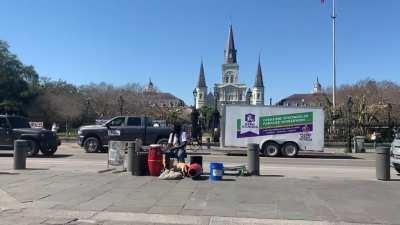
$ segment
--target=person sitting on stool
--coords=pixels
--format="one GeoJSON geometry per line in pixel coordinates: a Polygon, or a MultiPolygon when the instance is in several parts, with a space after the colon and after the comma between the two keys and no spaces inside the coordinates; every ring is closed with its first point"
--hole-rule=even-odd
{"type": "Polygon", "coordinates": [[[186,149],[187,141],[186,132],[182,131],[182,127],[181,125],[176,123],[174,126],[173,132],[170,135],[167,147],[168,149],[169,147],[168,152],[166,155],[170,158],[177,158],[178,162],[185,162],[186,154],[186,149]]]}

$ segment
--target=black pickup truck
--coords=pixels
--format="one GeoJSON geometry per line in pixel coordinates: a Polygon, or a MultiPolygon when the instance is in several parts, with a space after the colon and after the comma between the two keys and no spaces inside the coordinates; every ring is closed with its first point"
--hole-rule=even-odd
{"type": "Polygon", "coordinates": [[[26,154],[29,156],[33,156],[39,153],[39,149],[43,155],[49,156],[54,154],[61,143],[59,139],[55,133],[51,131],[40,128],[31,128],[27,119],[23,117],[15,116],[4,115],[0,115],[0,150],[12,150],[13,146],[14,140],[20,139],[25,140],[30,140],[32,145],[31,150],[26,154]]]}
{"type": "Polygon", "coordinates": [[[110,140],[119,141],[133,141],[138,138],[141,139],[144,145],[155,144],[166,144],[171,130],[170,128],[160,127],[153,123],[151,119],[147,117],[127,116],[122,116],[120,117],[116,117],[101,125],[97,125],[83,126],[78,129],[78,143],[87,153],[97,152],[105,150],[110,140]]]}

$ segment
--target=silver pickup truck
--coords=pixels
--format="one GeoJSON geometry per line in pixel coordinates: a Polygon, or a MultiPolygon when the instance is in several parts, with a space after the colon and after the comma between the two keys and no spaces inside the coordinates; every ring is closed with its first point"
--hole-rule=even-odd
{"type": "Polygon", "coordinates": [[[82,126],[78,130],[78,143],[87,153],[97,152],[105,150],[110,140],[121,141],[133,141],[138,138],[142,140],[143,144],[147,145],[152,144],[166,144],[171,130],[170,128],[157,126],[151,118],[136,116],[120,116],[112,119],[103,124],[99,125],[82,126]]]}

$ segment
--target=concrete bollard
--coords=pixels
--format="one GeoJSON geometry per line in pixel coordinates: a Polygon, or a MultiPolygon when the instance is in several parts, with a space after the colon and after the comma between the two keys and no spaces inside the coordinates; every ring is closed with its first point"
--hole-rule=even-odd
{"type": "Polygon", "coordinates": [[[31,145],[30,141],[26,140],[15,140],[14,145],[14,168],[15,170],[26,169],[26,162],[27,152],[31,146],[31,145]]]}
{"type": "Polygon", "coordinates": [[[257,144],[251,143],[253,144],[248,144],[247,158],[248,160],[248,172],[252,175],[260,175],[260,171],[259,154],[259,148],[258,144],[257,144]]]}
{"type": "Polygon", "coordinates": [[[390,180],[390,148],[388,147],[380,147],[376,148],[376,178],[379,180],[387,181],[390,180]]]}
{"type": "Polygon", "coordinates": [[[133,174],[134,170],[134,163],[136,152],[135,148],[136,144],[135,142],[129,142],[128,145],[128,153],[127,168],[127,172],[132,172],[133,174]]]}

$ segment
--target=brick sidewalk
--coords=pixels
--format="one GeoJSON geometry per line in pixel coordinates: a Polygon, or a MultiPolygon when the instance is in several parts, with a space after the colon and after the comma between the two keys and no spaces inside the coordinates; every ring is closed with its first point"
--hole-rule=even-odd
{"type": "MultiPolygon", "coordinates": [[[[196,216],[192,218],[208,218],[204,224],[209,224],[210,218],[221,217],[271,219],[278,219],[273,221],[299,220],[307,224],[314,224],[309,221],[329,221],[333,224],[341,222],[352,223],[376,223],[393,224],[400,223],[400,216],[398,212],[400,195],[400,182],[396,181],[388,182],[382,182],[370,180],[320,179],[299,179],[269,175],[258,177],[228,177],[222,182],[194,181],[187,179],[176,181],[162,181],[152,177],[134,177],[124,173],[114,174],[109,172],[104,174],[48,170],[27,170],[8,175],[4,174],[0,175],[0,188],[4,191],[0,198],[0,204],[2,221],[16,221],[20,224],[25,224],[21,219],[25,212],[27,217],[35,217],[46,220],[48,224],[58,224],[50,221],[57,219],[52,213],[68,212],[75,213],[80,212],[84,214],[90,212],[110,213],[115,216],[114,220],[124,222],[123,218],[117,218],[124,212],[130,215],[142,214],[155,216],[156,214],[165,215],[196,216]],[[24,209],[20,212],[13,215],[11,208],[24,209]],[[16,200],[13,205],[10,199],[16,200]]],[[[68,217],[64,220],[78,219],[69,223],[76,222],[84,223],[86,219],[92,219],[96,223],[100,224],[106,221],[106,217],[97,218],[73,216],[68,217]]],[[[146,224],[156,224],[163,221],[142,221],[146,224]]],[[[243,224],[241,223],[227,223],[225,224],[243,224]]]]}

